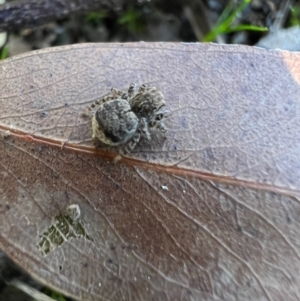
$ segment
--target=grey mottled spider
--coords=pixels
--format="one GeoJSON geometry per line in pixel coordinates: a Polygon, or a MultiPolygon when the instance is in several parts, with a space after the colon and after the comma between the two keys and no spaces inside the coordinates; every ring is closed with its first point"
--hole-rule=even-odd
{"type": "Polygon", "coordinates": [[[139,141],[142,136],[151,141],[151,137],[148,128],[158,128],[162,133],[166,133],[166,129],[163,120],[167,115],[167,111],[165,107],[166,103],[163,94],[156,88],[147,84],[143,84],[135,94],[135,84],[131,83],[127,92],[120,91],[114,88],[111,89],[111,94],[97,100],[89,107],[84,115],[88,115],[91,110],[97,106],[99,107],[92,117],[92,123],[93,133],[92,137],[109,146],[120,146],[120,153],[127,154],[131,152],[139,141]]]}

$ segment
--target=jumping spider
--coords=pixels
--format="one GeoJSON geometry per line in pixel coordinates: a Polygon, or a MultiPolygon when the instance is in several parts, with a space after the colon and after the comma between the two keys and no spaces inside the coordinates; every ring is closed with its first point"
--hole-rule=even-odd
{"type": "Polygon", "coordinates": [[[99,107],[93,116],[92,121],[93,134],[92,137],[109,146],[121,146],[120,151],[121,154],[127,154],[131,152],[139,141],[142,136],[151,141],[151,137],[147,127],[159,129],[162,133],[166,133],[166,129],[162,120],[167,116],[167,111],[165,107],[165,102],[163,94],[156,88],[152,87],[148,84],[143,84],[135,94],[135,84],[131,83],[127,92],[120,91],[114,88],[111,89],[111,94],[97,100],[87,109],[85,115],[89,115],[89,112],[98,105],[99,107]]]}

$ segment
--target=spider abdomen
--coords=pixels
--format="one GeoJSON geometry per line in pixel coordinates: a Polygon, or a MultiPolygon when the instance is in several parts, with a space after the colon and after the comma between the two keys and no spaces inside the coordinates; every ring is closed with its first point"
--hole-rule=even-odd
{"type": "Polygon", "coordinates": [[[102,104],[96,112],[94,116],[92,121],[93,131],[93,138],[97,138],[105,144],[115,146],[125,143],[131,139],[136,132],[139,124],[139,120],[133,111],[132,111],[128,101],[120,98],[102,104]]]}

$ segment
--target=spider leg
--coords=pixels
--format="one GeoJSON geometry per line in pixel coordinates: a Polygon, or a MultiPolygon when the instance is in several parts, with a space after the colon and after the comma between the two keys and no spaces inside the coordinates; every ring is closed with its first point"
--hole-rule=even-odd
{"type": "Polygon", "coordinates": [[[120,154],[124,155],[128,154],[134,149],[136,145],[139,141],[141,136],[141,133],[138,131],[137,131],[130,141],[128,141],[126,145],[120,149],[120,154]]]}
{"type": "Polygon", "coordinates": [[[97,105],[101,105],[101,104],[109,101],[115,99],[115,96],[111,95],[113,94],[109,94],[105,96],[96,100],[89,106],[88,106],[82,114],[83,117],[89,117],[90,113],[97,105]]]}
{"type": "Polygon", "coordinates": [[[143,92],[151,85],[148,83],[144,83],[146,84],[142,84],[140,87],[138,92],[143,92]]]}
{"type": "Polygon", "coordinates": [[[135,87],[135,83],[131,83],[128,89],[128,92],[127,93],[129,98],[131,98],[134,94],[135,87]]]}
{"type": "Polygon", "coordinates": [[[149,126],[152,128],[156,128],[160,130],[162,133],[166,133],[167,132],[167,128],[166,130],[164,123],[162,121],[152,120],[153,121],[149,122],[149,126]]]}
{"type": "Polygon", "coordinates": [[[141,132],[142,136],[144,136],[147,140],[151,140],[151,138],[148,128],[148,124],[146,120],[147,119],[143,117],[143,118],[140,119],[139,130],[141,132]]]}
{"type": "Polygon", "coordinates": [[[146,119],[147,118],[141,118],[137,131],[134,135],[120,151],[121,154],[124,155],[128,154],[134,149],[136,145],[139,141],[141,137],[142,136],[146,137],[149,140],[151,140],[151,138],[150,134],[148,130],[148,125],[146,119]]]}
{"type": "Polygon", "coordinates": [[[119,96],[123,99],[127,99],[128,97],[128,93],[122,91],[114,88],[112,88],[111,91],[113,95],[114,98],[118,98],[119,96]]]}

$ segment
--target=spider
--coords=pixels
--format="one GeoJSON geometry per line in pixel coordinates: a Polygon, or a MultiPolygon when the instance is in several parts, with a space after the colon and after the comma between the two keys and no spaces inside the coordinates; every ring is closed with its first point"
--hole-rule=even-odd
{"type": "Polygon", "coordinates": [[[111,146],[120,146],[120,154],[127,154],[131,152],[139,141],[141,137],[145,137],[147,140],[151,140],[151,136],[148,127],[152,128],[156,128],[163,133],[167,131],[163,122],[168,113],[165,107],[165,102],[163,94],[156,88],[147,84],[141,85],[137,93],[135,93],[135,84],[131,83],[127,92],[125,92],[112,88],[111,93],[95,101],[87,110],[83,115],[89,115],[89,112],[99,104],[99,107],[92,117],[92,125],[93,133],[92,138],[96,139],[105,144],[111,146]]]}

